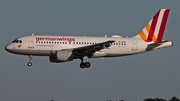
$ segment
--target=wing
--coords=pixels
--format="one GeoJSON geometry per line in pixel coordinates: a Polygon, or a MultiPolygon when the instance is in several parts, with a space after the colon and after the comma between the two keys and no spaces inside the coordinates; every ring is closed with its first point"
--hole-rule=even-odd
{"type": "Polygon", "coordinates": [[[103,49],[107,48],[111,46],[111,43],[116,42],[114,40],[111,40],[107,41],[96,44],[86,46],[75,48],[74,47],[73,51],[76,56],[76,58],[81,58],[85,56],[87,56],[89,58],[93,56],[93,52],[94,53],[97,51],[99,51],[103,49]]]}

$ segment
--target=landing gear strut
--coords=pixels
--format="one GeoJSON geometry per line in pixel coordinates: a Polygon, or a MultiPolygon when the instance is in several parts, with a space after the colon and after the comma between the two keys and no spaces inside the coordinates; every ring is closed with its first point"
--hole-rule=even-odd
{"type": "Polygon", "coordinates": [[[31,55],[29,55],[29,61],[27,65],[30,67],[31,65],[32,67],[32,60],[33,56],[31,55]]]}
{"type": "Polygon", "coordinates": [[[88,68],[92,65],[88,62],[88,57],[83,57],[87,60],[86,61],[84,64],[83,59],[82,57],[81,60],[80,66],[82,69],[87,68],[88,68]]]}

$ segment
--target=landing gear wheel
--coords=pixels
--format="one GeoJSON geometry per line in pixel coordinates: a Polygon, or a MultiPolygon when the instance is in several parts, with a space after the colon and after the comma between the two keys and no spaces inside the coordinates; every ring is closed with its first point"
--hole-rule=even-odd
{"type": "Polygon", "coordinates": [[[85,65],[86,68],[88,68],[92,65],[88,62],[86,62],[85,65]]]}
{"type": "Polygon", "coordinates": [[[83,63],[80,63],[80,66],[83,70],[85,67],[85,63],[81,62],[83,63]]]}
{"type": "Polygon", "coordinates": [[[32,60],[33,56],[31,55],[29,55],[29,61],[27,65],[30,67],[31,65],[32,67],[32,60]]]}
{"type": "Polygon", "coordinates": [[[91,65],[88,61],[88,57],[87,56],[79,58],[81,59],[80,67],[83,69],[85,68],[89,68],[91,65]],[[86,61],[84,64],[83,59],[83,58],[87,60],[86,61]]]}
{"type": "Polygon", "coordinates": [[[29,63],[27,64],[29,67],[33,65],[32,64],[31,62],[27,62],[29,63]]]}

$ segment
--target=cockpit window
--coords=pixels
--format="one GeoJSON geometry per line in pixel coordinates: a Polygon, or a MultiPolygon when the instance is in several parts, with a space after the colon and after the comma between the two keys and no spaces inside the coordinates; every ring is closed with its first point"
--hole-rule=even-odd
{"type": "Polygon", "coordinates": [[[22,43],[22,40],[18,40],[16,39],[11,43],[22,43]]]}

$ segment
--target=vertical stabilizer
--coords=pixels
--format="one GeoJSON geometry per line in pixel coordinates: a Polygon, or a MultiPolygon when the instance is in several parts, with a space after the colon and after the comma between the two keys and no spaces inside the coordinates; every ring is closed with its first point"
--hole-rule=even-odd
{"type": "Polygon", "coordinates": [[[161,42],[162,40],[165,28],[169,13],[170,9],[160,9],[156,14],[149,22],[141,31],[137,36],[134,37],[137,38],[141,38],[145,41],[148,42],[152,42],[153,40],[156,44],[156,42],[161,42]]]}

